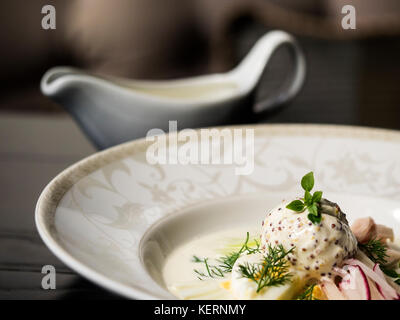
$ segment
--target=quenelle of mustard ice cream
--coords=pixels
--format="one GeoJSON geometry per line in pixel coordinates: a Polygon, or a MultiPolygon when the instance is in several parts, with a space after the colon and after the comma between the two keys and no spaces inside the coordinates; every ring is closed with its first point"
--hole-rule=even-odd
{"type": "Polygon", "coordinates": [[[341,265],[344,260],[353,256],[357,250],[357,241],[349,226],[345,215],[341,210],[338,205],[325,199],[321,199],[319,206],[319,210],[321,214],[321,221],[317,224],[312,223],[307,217],[308,213],[306,209],[304,212],[296,212],[286,207],[288,203],[284,201],[279,205],[267,213],[265,218],[262,223],[261,244],[261,248],[265,249],[268,245],[272,246],[281,245],[287,250],[293,249],[288,258],[291,268],[296,271],[304,274],[305,278],[314,278],[318,279],[324,276],[330,277],[332,268],[341,265]]]}

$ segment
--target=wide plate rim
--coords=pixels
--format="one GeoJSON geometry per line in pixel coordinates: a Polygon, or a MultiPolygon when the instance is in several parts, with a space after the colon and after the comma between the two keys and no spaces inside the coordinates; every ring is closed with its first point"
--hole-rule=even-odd
{"type": "MultiPolygon", "coordinates": [[[[153,142],[142,138],[123,143],[88,156],[65,169],[53,178],[42,191],[37,202],[35,210],[35,224],[40,236],[50,251],[69,267],[88,279],[105,288],[128,298],[152,299],[156,297],[132,286],[128,286],[113,280],[87,266],[63,248],[57,236],[57,231],[54,224],[54,217],[58,204],[66,193],[76,182],[111,162],[116,161],[134,152],[144,151],[147,146],[153,142]]],[[[321,136],[327,136],[372,139],[384,141],[400,142],[400,132],[392,129],[344,125],[320,124],[298,124],[281,123],[277,124],[236,125],[213,127],[219,129],[245,129],[249,128],[254,129],[256,134],[267,133],[274,135],[295,135],[300,133],[305,136],[311,136],[317,134],[321,136]]]]}

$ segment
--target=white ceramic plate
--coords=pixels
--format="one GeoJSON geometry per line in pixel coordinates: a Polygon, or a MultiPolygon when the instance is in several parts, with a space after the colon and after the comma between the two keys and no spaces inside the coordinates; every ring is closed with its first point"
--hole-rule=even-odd
{"type": "Polygon", "coordinates": [[[197,236],[246,224],[258,225],[266,211],[280,201],[299,193],[299,179],[308,171],[315,171],[317,189],[323,190],[325,197],[340,204],[350,221],[362,216],[373,216],[376,221],[393,227],[397,236],[400,224],[400,133],[394,131],[341,126],[309,125],[264,125],[255,127],[255,171],[249,176],[234,175],[234,166],[198,165],[150,165],[146,162],[145,151],[149,143],[144,140],[138,140],[121,145],[96,154],[70,167],[52,180],[41,195],[36,208],[36,222],[40,235],[52,252],[71,268],[99,285],[130,298],[151,299],[167,299],[174,298],[163,286],[161,271],[165,259],[173,249],[183,242],[197,236]]]}

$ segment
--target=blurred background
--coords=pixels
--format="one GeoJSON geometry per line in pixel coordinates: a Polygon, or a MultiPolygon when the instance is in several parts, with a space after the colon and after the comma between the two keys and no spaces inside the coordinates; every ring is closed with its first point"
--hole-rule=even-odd
{"type": "MultiPolygon", "coordinates": [[[[138,79],[171,79],[227,71],[236,65],[246,54],[259,37],[269,30],[282,29],[295,35],[304,51],[307,61],[307,79],[301,92],[292,102],[280,111],[257,118],[256,122],[265,123],[287,122],[348,124],[400,129],[400,2],[396,0],[301,0],[75,0],[41,1],[5,0],[0,2],[0,10],[3,14],[0,23],[1,56],[0,65],[0,204],[0,299],[17,298],[117,298],[82,279],[56,259],[42,243],[35,230],[33,217],[35,203],[42,189],[55,175],[74,162],[96,151],[64,109],[40,94],[39,83],[44,72],[52,66],[69,65],[103,74],[138,79]],[[57,291],[40,289],[41,267],[46,264],[55,264],[57,272],[57,291]],[[42,6],[50,4],[56,8],[56,30],[42,30],[42,6]],[[349,4],[356,8],[356,30],[342,30],[342,7],[349,4]]],[[[264,73],[257,94],[259,100],[277,89],[291,69],[288,53],[282,48],[277,51],[264,73]]]]}

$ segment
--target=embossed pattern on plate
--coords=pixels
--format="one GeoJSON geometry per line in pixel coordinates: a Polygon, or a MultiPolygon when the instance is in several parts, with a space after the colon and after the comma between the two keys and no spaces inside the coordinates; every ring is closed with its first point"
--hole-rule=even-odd
{"type": "Polygon", "coordinates": [[[283,198],[298,192],[298,179],[306,172],[313,170],[317,178],[318,188],[329,194],[344,194],[351,209],[371,212],[360,203],[351,204],[351,198],[358,199],[365,197],[376,198],[383,208],[380,212],[372,213],[380,221],[390,223],[400,223],[400,133],[394,131],[343,126],[313,125],[255,125],[255,171],[249,176],[234,175],[234,166],[210,165],[151,165],[146,162],[145,151],[148,144],[144,139],[127,143],[96,154],[65,170],[48,185],[39,199],[36,210],[36,223],[43,240],[55,254],[69,266],[91,280],[111,290],[132,298],[172,298],[170,294],[153,280],[143,266],[140,254],[140,241],[148,228],[162,217],[205,202],[238,196],[267,192],[283,198]]]}

